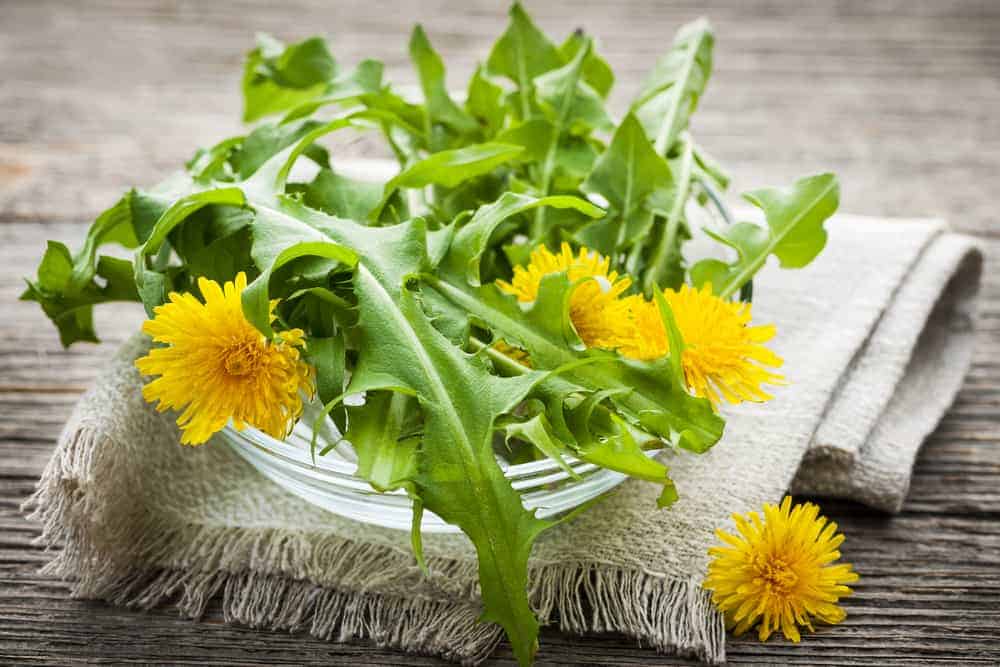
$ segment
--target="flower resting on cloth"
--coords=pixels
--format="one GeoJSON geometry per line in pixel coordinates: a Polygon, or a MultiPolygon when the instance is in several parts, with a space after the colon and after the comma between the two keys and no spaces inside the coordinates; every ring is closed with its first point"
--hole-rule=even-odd
{"type": "MultiPolygon", "coordinates": [[[[762,384],[784,384],[783,377],[764,368],[782,366],[782,359],[762,344],[775,336],[774,325],[751,326],[751,305],[746,303],[728,301],[713,295],[710,284],[698,289],[685,284],[678,290],[666,289],[663,294],[672,311],[684,344],[682,363],[686,384],[696,395],[707,398],[716,406],[724,399],[731,403],[768,400],[773,397],[761,388],[762,384]]],[[[657,305],[638,296],[627,297],[634,329],[631,339],[618,349],[626,356],[639,359],[656,359],[669,353],[668,340],[657,305]]]]}
{"type": "Polygon", "coordinates": [[[143,324],[142,330],[165,347],[156,347],[135,363],[143,375],[160,376],[143,386],[143,396],[149,402],[159,401],[158,410],[184,410],[176,421],[182,430],[182,444],[202,444],[232,420],[234,427],[241,430],[248,424],[278,438],[284,438],[303,410],[302,393],[313,395],[313,371],[300,357],[300,348],[304,346],[302,329],[285,330],[269,341],[244,317],[240,295],[247,285],[246,275],[242,272],[223,286],[201,277],[198,284],[205,303],[189,293],[170,293],[169,302],[154,309],[155,316],[143,324]]]}
{"type": "Polygon", "coordinates": [[[812,620],[833,624],[843,621],[847,614],[836,602],[853,592],[846,584],[859,580],[850,563],[832,564],[841,557],[838,548],[845,538],[837,532],[837,525],[818,515],[819,507],[811,502],[792,507],[791,498],[786,496],[780,506],[765,504],[763,521],[756,511],[745,516],[733,515],[740,535],[717,530],[715,535],[728,546],[711,547],[708,554],[712,557],[704,587],[712,591],[713,602],[725,615],[727,625],[737,637],[757,625],[759,639],[763,641],[780,629],[786,638],[794,642],[800,641],[799,625],[813,631],[812,620]]]}
{"type": "Polygon", "coordinates": [[[496,281],[501,290],[516,297],[523,303],[536,301],[543,277],[566,271],[569,282],[577,283],[570,298],[570,318],[581,340],[588,347],[615,348],[624,341],[628,331],[628,306],[620,296],[631,286],[631,279],[610,269],[610,260],[595,252],[582,247],[576,256],[565,241],[557,255],[543,245],[531,252],[529,265],[515,267],[511,282],[496,281]]]}

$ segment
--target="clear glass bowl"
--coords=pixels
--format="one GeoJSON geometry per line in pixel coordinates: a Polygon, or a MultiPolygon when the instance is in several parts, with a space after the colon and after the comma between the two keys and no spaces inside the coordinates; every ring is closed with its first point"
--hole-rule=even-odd
{"type": "MultiPolygon", "coordinates": [[[[237,431],[228,425],[220,434],[232,449],[273,482],[310,503],[336,514],[362,522],[395,529],[409,530],[412,522],[412,502],[403,491],[384,493],[376,491],[363,479],[356,476],[357,460],[350,443],[344,440],[331,420],[327,418],[318,437],[317,452],[331,446],[324,455],[313,458],[311,447],[315,410],[314,405],[283,442],[253,428],[237,431]]],[[[570,457],[564,459],[578,477],[571,477],[555,460],[549,459],[513,465],[498,457],[498,462],[514,489],[518,491],[526,508],[535,510],[538,517],[554,517],[569,511],[617,486],[626,476],[570,457]]],[[[707,196],[706,207],[690,205],[686,213],[695,237],[689,245],[698,258],[706,256],[701,250],[715,255],[721,250],[718,243],[711,242],[698,247],[698,236],[704,236],[702,229],[717,229],[732,222],[732,215],[717,192],[704,184],[700,184],[707,196]]],[[[458,528],[426,510],[422,518],[421,531],[430,533],[459,532],[458,528]]],[[[748,283],[741,291],[739,299],[749,301],[752,294],[752,284],[748,283]]],[[[361,172],[370,174],[372,168],[366,164],[361,172]]],[[[662,450],[652,450],[646,453],[652,457],[662,450]]]]}
{"type": "MultiPolygon", "coordinates": [[[[342,440],[333,421],[327,420],[319,436],[317,451],[336,442],[329,451],[313,460],[310,446],[314,420],[307,416],[298,422],[290,436],[282,441],[253,428],[238,431],[228,425],[220,434],[233,450],[273,482],[310,503],[344,517],[389,528],[409,530],[412,522],[412,502],[403,491],[383,493],[375,491],[365,480],[356,476],[356,458],[349,442],[342,440]]],[[[536,509],[539,517],[555,517],[615,487],[624,480],[624,475],[569,457],[564,459],[580,478],[575,480],[551,458],[512,466],[498,456],[498,461],[512,487],[520,493],[525,508],[536,509]]],[[[458,528],[445,522],[429,511],[424,511],[421,528],[424,533],[458,532],[458,528]]]]}

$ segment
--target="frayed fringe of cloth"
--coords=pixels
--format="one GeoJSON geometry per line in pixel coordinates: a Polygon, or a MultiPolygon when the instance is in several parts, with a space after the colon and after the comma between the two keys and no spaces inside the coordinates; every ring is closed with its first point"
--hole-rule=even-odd
{"type": "MultiPolygon", "coordinates": [[[[503,637],[499,626],[476,622],[480,612],[476,590],[457,591],[452,600],[382,595],[365,590],[373,581],[372,573],[406,566],[397,552],[376,545],[354,542],[331,535],[318,540],[280,530],[190,525],[176,531],[151,529],[149,513],[138,503],[110,502],[87,491],[89,486],[101,483],[91,472],[117,466],[105,432],[85,422],[69,424],[33,495],[23,506],[43,527],[38,543],[62,549],[41,571],[72,582],[73,596],[144,609],[172,604],[182,615],[200,619],[211,600],[220,596],[225,621],[262,629],[307,632],[320,639],[342,642],[359,637],[387,647],[473,665],[487,659],[503,637]],[[323,553],[324,579],[337,582],[337,587],[323,586],[305,578],[253,571],[254,561],[283,571],[304,573],[316,551],[323,553]],[[95,468],[95,457],[110,457],[95,468]]],[[[569,633],[616,632],[631,636],[659,651],[718,664],[725,660],[725,629],[720,615],[712,607],[709,594],[696,582],[665,578],[640,571],[594,564],[541,565],[531,570],[531,600],[539,616],[569,633]]],[[[476,563],[433,559],[427,564],[437,577],[466,574],[476,563]]],[[[125,491],[142,480],[130,480],[124,465],[113,476],[125,491]]]]}

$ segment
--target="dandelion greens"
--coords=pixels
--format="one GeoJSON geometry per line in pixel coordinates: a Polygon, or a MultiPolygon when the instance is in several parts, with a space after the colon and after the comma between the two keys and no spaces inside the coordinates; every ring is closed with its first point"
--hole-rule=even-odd
{"type": "Polygon", "coordinates": [[[286,45],[265,35],[247,56],[242,83],[246,133],[197,151],[182,171],[150,190],[133,189],[95,220],[79,252],[51,240],[22,298],[37,301],[56,326],[63,345],[96,340],[92,307],[108,301],[140,301],[151,317],[144,327],[160,343],[140,365],[152,376],[146,397],[183,413],[186,442],[202,441],[231,419],[281,436],[302,413],[301,397],[314,393],[358,452],[358,473],[377,490],[405,489],[418,507],[412,543],[420,563],[419,511],[427,510],[462,529],[476,547],[485,621],[502,625],[521,664],[532,663],[540,625],[528,602],[528,561],[536,538],[553,523],[526,510],[499,462],[569,455],[661,486],[660,506],[668,506],[685,490],[647,450],[660,447],[704,453],[721,439],[725,422],[715,408],[719,400],[764,400],[760,384],[781,381],[769,368],[781,362],[762,346],[774,328],[750,327],[750,305],[730,302],[773,254],[789,269],[809,264],[826,242],[823,224],[839,203],[836,177],[826,174],[745,195],[766,217],[766,226],[745,222],[709,232],[729,258],[686,263],[683,244],[692,236],[690,212],[710,205],[729,178],[694,138],[690,120],[710,80],[714,34],[704,19],[684,27],[623,116],[616,120],[605,104],[615,79],[593,36],[578,31],[555,43],[514,3],[506,30],[457,95],[431,37],[418,25],[408,41],[420,95],[405,95],[384,80],[382,64],[369,59],[345,68],[323,37],[286,45]],[[342,157],[322,145],[330,132],[376,132],[399,163],[397,173],[383,182],[359,181],[341,171],[342,157]],[[205,338],[224,324],[211,324],[214,312],[241,334],[239,350],[205,338]],[[206,322],[203,333],[168,329],[186,316],[206,322]],[[184,387],[182,380],[195,363],[207,388],[184,387]],[[225,396],[242,394],[257,389],[228,413],[218,412],[225,396]],[[131,250],[131,261],[104,254],[110,244],[131,250]],[[219,396],[210,415],[197,413],[210,396],[219,396]]]}

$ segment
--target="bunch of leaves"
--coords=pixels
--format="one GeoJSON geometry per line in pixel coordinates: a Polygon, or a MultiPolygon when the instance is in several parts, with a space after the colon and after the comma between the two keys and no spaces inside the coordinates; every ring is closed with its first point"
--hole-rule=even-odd
{"type": "Polygon", "coordinates": [[[837,206],[837,179],[827,174],[746,195],[766,215],[766,227],[743,222],[713,234],[736,258],[685,265],[680,246],[689,235],[685,210],[704,203],[706,191],[724,187],[728,178],[690,137],[687,124],[709,80],[714,36],[704,20],[684,26],[619,123],[604,108],[615,78],[590,37],[578,30],[557,46],[514,4],[507,29],[472,75],[463,98],[450,93],[442,60],[418,25],[408,45],[422,92],[419,99],[404,96],[383,81],[381,64],[369,59],[344,72],[321,37],[287,45],[265,36],[248,56],[243,79],[244,119],[261,122],[249,132],[198,151],[183,171],[151,190],[131,190],[95,221],[78,253],[52,240],[23,298],[37,301],[59,329],[62,342],[95,341],[92,306],[114,300],[140,301],[149,313],[173,291],[197,291],[198,276],[227,281],[242,270],[253,280],[243,295],[244,314],[267,336],[277,327],[301,327],[307,334],[307,358],[317,371],[317,393],[359,456],[358,473],[380,491],[403,489],[414,499],[413,551],[421,564],[419,525],[424,507],[462,529],[477,549],[485,620],[503,626],[522,665],[533,660],[539,626],[527,599],[527,563],[535,538],[553,523],[525,509],[498,461],[497,439],[509,444],[508,458],[572,456],[662,486],[661,507],[678,497],[667,468],[646,450],[668,446],[703,453],[721,438],[724,423],[707,401],[687,393],[680,365],[681,338],[664,298],[656,298],[675,354],[652,362],[629,360],[614,352],[584,348],[569,317],[570,279],[564,274],[547,275],[533,304],[522,305],[493,285],[540,244],[585,244],[605,254],[647,294],[685,282],[710,283],[724,296],[736,294],[773,253],[785,267],[805,266],[826,243],[822,224],[837,206]],[[384,182],[359,181],[336,170],[322,138],[343,131],[379,132],[399,162],[398,174],[384,182]],[[99,254],[108,243],[134,250],[132,261],[99,254]],[[500,340],[528,353],[530,368],[495,344],[500,340]],[[270,299],[281,299],[277,323],[267,318],[270,299]],[[347,405],[343,398],[361,393],[364,403],[347,405]],[[313,173],[294,179],[305,163],[313,173]]]}

